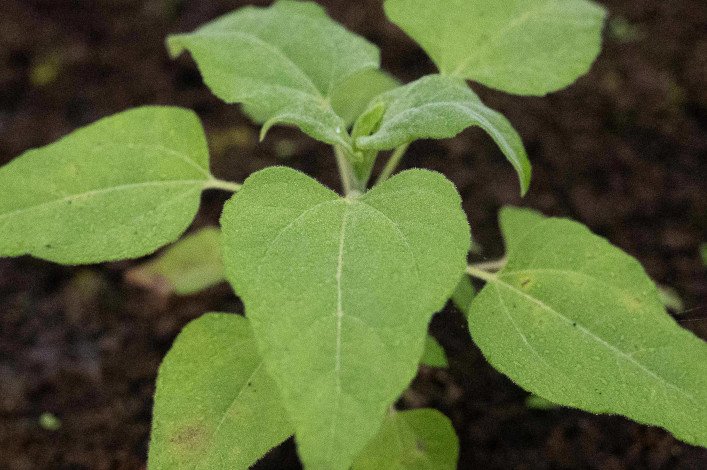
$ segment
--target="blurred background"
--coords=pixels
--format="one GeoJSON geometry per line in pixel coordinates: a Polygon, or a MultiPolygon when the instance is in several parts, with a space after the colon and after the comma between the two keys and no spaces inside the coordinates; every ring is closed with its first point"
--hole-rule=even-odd
{"type": "MultiPolygon", "coordinates": [[[[707,4],[702,0],[603,0],[610,13],[603,52],[589,75],[567,90],[540,99],[509,96],[473,85],[488,105],[505,113],[522,135],[534,166],[534,179],[528,197],[519,199],[515,174],[487,135],[472,128],[454,140],[414,143],[403,165],[430,168],[446,174],[459,187],[482,259],[493,259],[504,253],[495,216],[500,205],[525,205],[549,215],[574,217],[639,259],[657,282],[675,289],[685,305],[672,312],[682,325],[707,339],[707,276],[699,248],[707,239],[707,4]]],[[[242,312],[241,304],[224,284],[201,294],[179,298],[129,284],[123,273],[136,262],[69,268],[27,258],[0,260],[0,469],[140,469],[145,467],[154,380],[159,363],[182,326],[208,310],[242,312]]],[[[241,182],[249,173],[273,164],[286,164],[307,172],[338,190],[338,178],[329,148],[287,128],[273,129],[264,143],[258,143],[257,131],[234,106],[223,104],[206,90],[190,57],[169,61],[162,41],[168,33],[186,31],[244,4],[269,4],[262,1],[210,0],[1,0],[0,5],[0,165],[32,147],[43,146],[78,127],[127,108],[147,104],[181,105],[196,110],[206,125],[216,175],[241,182]]],[[[503,468],[690,469],[707,468],[707,451],[680,443],[662,430],[639,425],[619,417],[597,416],[566,409],[541,410],[526,406],[527,394],[490,368],[470,341],[462,315],[449,306],[434,319],[431,330],[449,353],[450,369],[422,369],[400,406],[434,406],[450,416],[461,439],[461,468],[503,468]]],[[[320,1],[338,21],[381,46],[384,68],[408,82],[435,69],[411,40],[384,19],[380,0],[350,1],[320,1]]],[[[291,440],[272,452],[258,468],[299,468],[291,440]]],[[[225,195],[208,192],[194,228],[216,224],[225,195]]]]}

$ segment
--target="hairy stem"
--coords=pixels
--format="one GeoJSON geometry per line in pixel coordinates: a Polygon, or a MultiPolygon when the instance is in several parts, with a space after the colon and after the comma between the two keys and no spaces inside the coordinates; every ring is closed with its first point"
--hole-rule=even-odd
{"type": "Polygon", "coordinates": [[[237,192],[243,186],[237,183],[214,178],[208,181],[207,181],[205,185],[205,189],[215,189],[227,191],[232,192],[237,192]]]}
{"type": "Polygon", "coordinates": [[[468,266],[466,272],[471,276],[483,280],[487,282],[494,282],[497,278],[496,274],[491,273],[487,271],[482,270],[470,265],[468,266]]]}
{"type": "Polygon", "coordinates": [[[339,146],[335,146],[334,148],[345,196],[355,197],[366,192],[368,181],[368,176],[359,176],[354,163],[354,154],[339,146]]]}
{"type": "Polygon", "coordinates": [[[386,164],[377,179],[375,184],[379,184],[386,180],[394,173],[407,150],[410,144],[405,144],[396,148],[386,163],[386,164]]]}
{"type": "Polygon", "coordinates": [[[500,259],[472,264],[471,266],[482,271],[493,272],[501,270],[507,264],[508,258],[505,256],[500,259]]]}

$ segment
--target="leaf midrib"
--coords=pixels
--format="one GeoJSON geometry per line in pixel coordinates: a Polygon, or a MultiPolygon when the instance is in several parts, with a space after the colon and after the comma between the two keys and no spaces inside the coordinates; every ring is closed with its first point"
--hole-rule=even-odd
{"type": "MultiPolygon", "coordinates": [[[[578,330],[582,332],[588,337],[611,351],[613,351],[620,357],[633,364],[643,371],[687,398],[700,409],[705,408],[691,394],[683,390],[665,378],[649,369],[644,365],[635,359],[629,354],[607,342],[603,338],[579,324],[574,325],[575,322],[542,301],[524,292],[511,284],[504,281],[498,276],[489,277],[489,281],[499,285],[503,286],[528,300],[554,315],[562,321],[574,327],[578,330]]],[[[513,274],[511,272],[503,274],[513,274]]]]}
{"type": "Polygon", "coordinates": [[[126,191],[151,187],[170,186],[203,186],[208,180],[175,180],[171,181],[153,181],[138,183],[132,183],[91,190],[73,194],[60,198],[28,206],[8,212],[0,214],[0,220],[10,217],[16,216],[23,213],[32,211],[56,204],[71,202],[85,198],[115,192],[126,191]]]}

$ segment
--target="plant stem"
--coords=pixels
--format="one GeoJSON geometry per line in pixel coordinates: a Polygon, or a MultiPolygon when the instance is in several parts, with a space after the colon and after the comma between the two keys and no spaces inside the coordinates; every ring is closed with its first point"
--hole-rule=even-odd
{"type": "Polygon", "coordinates": [[[350,162],[348,160],[343,150],[338,146],[334,146],[334,150],[341,180],[344,194],[347,195],[351,192],[352,186],[352,173],[353,173],[350,162]]]}
{"type": "Polygon", "coordinates": [[[389,178],[393,173],[395,171],[406,152],[410,144],[405,144],[396,148],[391,155],[376,181],[376,185],[381,183],[389,178]]]}
{"type": "Polygon", "coordinates": [[[497,278],[496,274],[491,273],[477,268],[473,266],[468,266],[466,272],[471,276],[483,280],[487,282],[494,282],[497,278]]]}
{"type": "Polygon", "coordinates": [[[508,260],[506,256],[505,256],[497,260],[495,260],[473,264],[472,266],[477,269],[489,272],[493,272],[501,270],[507,263],[508,260]]]}
{"type": "Polygon", "coordinates": [[[238,191],[243,185],[237,183],[214,178],[210,180],[205,184],[205,189],[215,189],[227,191],[234,193],[238,191]]]}

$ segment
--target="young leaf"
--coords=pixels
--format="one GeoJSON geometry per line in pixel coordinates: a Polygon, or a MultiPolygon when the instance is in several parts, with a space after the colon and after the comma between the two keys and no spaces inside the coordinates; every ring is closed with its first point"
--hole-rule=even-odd
{"type": "MultiPolygon", "coordinates": [[[[508,265],[496,275],[480,272],[472,273],[488,282],[471,306],[469,320],[472,336],[492,365],[526,389],[560,405],[574,407],[597,413],[621,414],[640,422],[664,427],[679,438],[693,444],[707,445],[707,344],[677,325],[665,311],[654,285],[635,260],[576,222],[548,218],[527,228],[524,233],[513,231],[506,233],[507,237],[521,236],[511,243],[508,265]]],[[[506,208],[501,215],[502,227],[519,227],[520,220],[528,220],[528,213],[506,208]]]]}
{"type": "Polygon", "coordinates": [[[153,286],[162,287],[169,293],[173,292],[179,295],[190,295],[201,291],[225,280],[222,257],[222,244],[220,230],[214,227],[207,227],[187,236],[169,248],[160,256],[129,271],[126,275],[127,279],[132,283],[149,287],[153,286]]]}
{"type": "Polygon", "coordinates": [[[501,114],[485,106],[474,92],[460,79],[438,75],[430,75],[402,87],[393,90],[375,99],[371,105],[384,102],[386,110],[377,132],[371,135],[357,138],[355,143],[358,148],[369,150],[382,150],[391,149],[418,139],[427,138],[443,139],[453,137],[472,125],[480,127],[491,136],[518,173],[522,194],[527,191],[531,176],[531,166],[521,139],[507,119],[501,114]]]}
{"type": "Polygon", "coordinates": [[[0,256],[18,256],[28,254],[48,260],[66,264],[87,264],[105,261],[140,257],[176,240],[191,223],[199,207],[201,191],[214,179],[209,172],[207,145],[201,124],[193,112],[179,108],[159,107],[146,107],[123,112],[101,120],[77,131],[46,147],[28,151],[4,167],[0,168],[0,186],[4,195],[0,200],[0,256]]]}
{"type": "Polygon", "coordinates": [[[433,2],[426,0],[385,0],[385,11],[390,19],[423,47],[442,73],[476,81],[492,88],[523,95],[541,95],[564,88],[587,72],[600,51],[602,30],[605,10],[597,4],[586,0],[437,0],[433,2]]]}
{"type": "Polygon", "coordinates": [[[426,342],[424,351],[420,363],[427,366],[435,368],[446,368],[448,364],[445,351],[439,343],[434,337],[428,335],[426,342]]]}
{"type": "Polygon", "coordinates": [[[324,10],[315,3],[282,0],[267,8],[246,7],[222,17],[188,34],[173,35],[168,38],[168,47],[173,57],[187,50],[192,54],[200,69],[206,83],[217,96],[228,103],[241,103],[246,105],[247,112],[261,122],[265,122],[263,133],[276,124],[292,124],[316,139],[349,148],[351,143],[346,132],[347,122],[332,109],[331,98],[337,86],[349,78],[367,69],[378,69],[380,61],[378,49],[366,40],[346,30],[326,16],[324,10]]]}
{"type": "Polygon", "coordinates": [[[346,470],[369,440],[375,436],[390,404],[394,402],[416,374],[431,316],[445,304],[463,271],[471,237],[459,195],[452,184],[438,173],[422,170],[405,171],[358,198],[342,198],[299,171],[275,166],[253,174],[227,204],[222,219],[227,277],[243,300],[266,364],[283,395],[283,402],[294,425],[301,458],[308,469],[346,470]]]}
{"type": "Polygon", "coordinates": [[[368,105],[376,96],[400,86],[400,83],[393,77],[384,71],[377,69],[370,69],[352,76],[344,82],[339,84],[333,89],[331,99],[331,104],[335,112],[344,119],[347,127],[350,127],[361,114],[367,109],[368,105]]]}
{"type": "Polygon", "coordinates": [[[180,334],[160,367],[157,381],[148,464],[149,470],[195,469],[214,470],[247,469],[263,456],[266,452],[288,438],[292,433],[275,384],[267,374],[247,320],[239,315],[211,313],[191,322],[180,334]]]}
{"type": "Polygon", "coordinates": [[[407,411],[394,412],[387,417],[379,433],[366,447],[354,464],[351,470],[455,470],[457,466],[459,447],[458,439],[449,419],[437,410],[429,409],[419,409],[407,411]]]}

